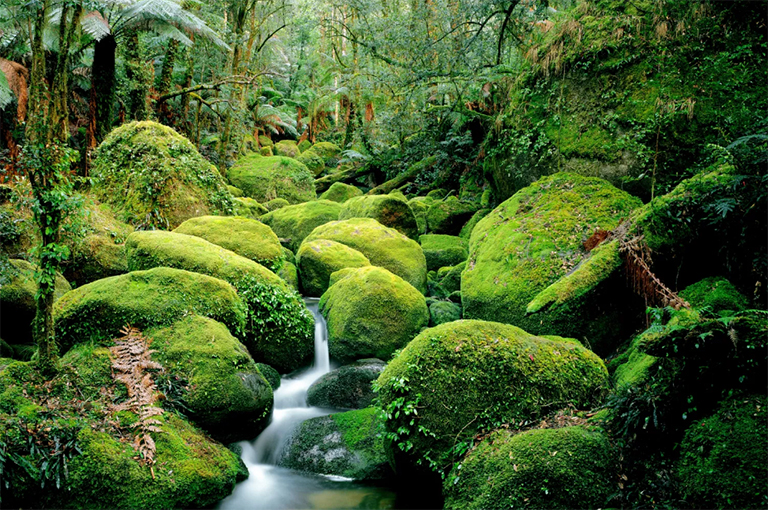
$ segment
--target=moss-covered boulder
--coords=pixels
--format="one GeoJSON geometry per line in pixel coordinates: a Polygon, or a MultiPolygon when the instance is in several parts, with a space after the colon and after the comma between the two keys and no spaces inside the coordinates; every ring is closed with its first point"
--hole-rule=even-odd
{"type": "Polygon", "coordinates": [[[146,226],[160,228],[174,228],[187,219],[206,214],[231,214],[233,209],[233,198],[224,181],[214,166],[202,157],[191,143],[172,129],[152,121],[143,121],[125,124],[113,130],[97,148],[93,155],[91,173],[94,183],[92,189],[99,200],[112,206],[121,220],[136,226],[146,226]]]}
{"type": "Polygon", "coordinates": [[[750,305],[748,299],[735,288],[727,279],[720,277],[710,277],[689,286],[680,292],[680,297],[684,299],[697,309],[702,309],[706,308],[710,313],[719,314],[728,314],[744,310],[750,305]]]}
{"type": "Polygon", "coordinates": [[[282,140],[275,143],[272,147],[273,152],[277,156],[283,156],[292,158],[296,158],[300,153],[296,141],[292,140],[282,140]]]}
{"type": "MultiPolygon", "coordinates": [[[[155,417],[158,431],[147,431],[154,444],[154,456],[145,463],[137,448],[140,416],[132,410],[113,411],[114,406],[125,403],[128,397],[125,385],[114,380],[109,350],[84,343],[69,351],[61,360],[60,369],[52,381],[39,375],[30,364],[15,362],[0,373],[0,436],[6,456],[3,479],[13,490],[3,490],[3,506],[33,508],[112,508],[145,509],[183,508],[213,505],[231,492],[236,482],[248,477],[247,470],[238,457],[177,414],[168,411],[155,417]],[[30,428],[35,431],[35,438],[46,450],[29,451],[30,428]],[[52,396],[57,399],[56,413],[47,411],[52,396]],[[43,389],[44,382],[53,392],[43,389]]],[[[144,406],[144,410],[160,410],[154,406],[144,406]]]]}
{"type": "Polygon", "coordinates": [[[201,427],[218,439],[225,442],[252,438],[267,424],[272,408],[273,398],[271,386],[260,372],[244,345],[229,333],[225,325],[211,319],[195,315],[184,318],[172,325],[149,329],[145,334],[152,339],[152,347],[156,352],[152,357],[161,363],[169,376],[185,383],[186,389],[180,399],[191,418],[201,427]]]}
{"type": "Polygon", "coordinates": [[[268,211],[270,212],[287,206],[291,204],[286,200],[282,198],[276,198],[264,204],[268,211]]]}
{"type": "Polygon", "coordinates": [[[408,204],[414,213],[417,223],[418,234],[425,234],[427,231],[427,213],[430,206],[434,201],[431,197],[414,197],[408,201],[408,204]]]}
{"type": "Polygon", "coordinates": [[[453,236],[437,234],[427,234],[419,236],[419,241],[425,256],[428,270],[436,270],[442,267],[449,266],[454,266],[465,261],[468,256],[468,247],[466,241],[457,236],[453,236]]]}
{"type": "Polygon", "coordinates": [[[245,194],[261,203],[267,202],[276,198],[282,198],[293,204],[314,200],[316,196],[313,175],[305,165],[294,159],[280,156],[266,157],[256,154],[250,154],[239,159],[228,172],[229,181],[234,185],[243,190],[245,194]]]}
{"type": "MultiPolygon", "coordinates": [[[[2,316],[0,323],[0,337],[8,344],[29,344],[33,343],[32,325],[36,312],[36,303],[35,298],[38,288],[35,276],[37,266],[21,259],[8,259],[4,261],[0,259],[0,312],[2,316]]],[[[56,274],[54,299],[58,299],[72,288],[63,276],[56,274]]],[[[4,352],[3,356],[12,356],[12,354],[4,352]]]]}
{"type": "Polygon", "coordinates": [[[461,275],[466,266],[466,262],[463,262],[448,269],[440,280],[440,285],[446,292],[450,293],[460,291],[461,285],[461,275]]]}
{"type": "Polygon", "coordinates": [[[268,382],[273,390],[273,391],[280,387],[281,383],[281,378],[279,373],[274,368],[269,365],[262,363],[255,363],[258,369],[268,382]]]}
{"type": "Polygon", "coordinates": [[[240,189],[236,187],[231,185],[227,185],[227,189],[229,190],[233,197],[237,198],[238,197],[242,197],[244,192],[240,189]]]}
{"type": "Polygon", "coordinates": [[[370,261],[360,252],[343,244],[325,239],[320,239],[315,241],[303,242],[296,255],[298,268],[301,276],[301,286],[304,296],[321,296],[328,288],[331,274],[343,268],[352,268],[370,266],[370,261]]]}
{"type": "Polygon", "coordinates": [[[281,454],[277,465],[303,471],[341,476],[358,480],[379,480],[389,477],[391,473],[384,446],[382,423],[373,407],[360,410],[350,411],[304,421],[291,436],[281,454]]]}
{"type": "Polygon", "coordinates": [[[326,168],[323,158],[316,152],[311,149],[309,149],[296,156],[295,159],[305,165],[315,177],[319,176],[326,168]]]}
{"type": "Polygon", "coordinates": [[[517,327],[493,322],[460,320],[425,330],[407,345],[387,366],[377,381],[380,403],[387,416],[386,428],[396,439],[393,444],[396,455],[404,455],[400,448],[408,452],[407,457],[399,457],[409,464],[422,461],[444,470],[457,460],[452,452],[457,444],[471,444],[477,432],[500,424],[538,419],[554,401],[560,407],[571,405],[581,408],[597,404],[608,387],[608,373],[601,359],[576,343],[551,340],[529,334],[517,327]]]}
{"type": "Polygon", "coordinates": [[[297,145],[299,149],[302,153],[306,151],[312,147],[312,142],[306,139],[300,141],[297,145]]]}
{"type": "Polygon", "coordinates": [[[54,305],[54,317],[57,339],[64,351],[75,344],[93,340],[98,342],[112,340],[127,323],[142,329],[158,325],[168,325],[189,314],[198,314],[224,323],[234,335],[242,335],[245,329],[246,307],[234,287],[222,280],[198,273],[165,267],[159,267],[146,271],[137,271],[92,282],[64,294],[54,305]]]}
{"type": "Polygon", "coordinates": [[[677,474],[686,508],[765,508],[768,504],[768,486],[765,482],[768,477],[768,402],[765,395],[735,396],[724,402],[714,415],[691,424],[680,446],[680,458],[677,468],[677,474]]]}
{"type": "Polygon", "coordinates": [[[280,269],[277,274],[284,282],[286,282],[291,289],[296,292],[300,292],[300,283],[298,269],[296,265],[293,262],[285,261],[280,269]]]}
{"type": "Polygon", "coordinates": [[[430,318],[428,326],[433,327],[441,324],[462,319],[462,311],[459,305],[449,301],[444,301],[440,300],[430,304],[429,309],[430,318]]]}
{"type": "Polygon", "coordinates": [[[460,201],[456,196],[450,196],[443,200],[435,201],[430,204],[426,215],[428,232],[437,234],[458,235],[462,227],[472,216],[478,209],[477,203],[460,201]]]}
{"type": "Polygon", "coordinates": [[[603,508],[610,505],[608,500],[617,493],[618,452],[604,432],[599,429],[581,426],[572,426],[552,429],[535,429],[514,434],[507,430],[500,430],[483,439],[461,462],[444,483],[445,509],[491,510],[523,507],[557,509],[588,508],[603,508]]]}
{"type": "Polygon", "coordinates": [[[327,321],[330,356],[343,362],[350,362],[358,359],[373,357],[387,360],[398,349],[404,346],[428,323],[429,315],[424,296],[406,281],[383,268],[372,266],[368,267],[344,269],[334,274],[331,285],[321,298],[320,309],[327,321]]]}
{"type": "Polygon", "coordinates": [[[341,209],[341,204],[327,200],[318,200],[281,208],[273,211],[260,218],[264,223],[272,228],[279,238],[289,239],[289,246],[292,251],[296,252],[305,238],[317,227],[338,219],[341,209]]]}
{"type": "Polygon", "coordinates": [[[307,403],[311,406],[342,409],[362,409],[372,405],[374,394],[372,388],[372,382],[376,380],[385,367],[385,363],[378,358],[360,359],[353,363],[341,367],[325,374],[311,385],[307,392],[307,403]]]}
{"type": "Polygon", "coordinates": [[[481,220],[491,212],[491,209],[481,209],[472,215],[472,216],[464,225],[461,229],[459,236],[460,237],[468,242],[471,237],[472,231],[477,224],[481,220]]]}
{"type": "Polygon", "coordinates": [[[355,186],[340,182],[336,182],[331,185],[329,189],[322,193],[319,197],[320,199],[329,200],[340,203],[344,203],[351,198],[361,196],[364,192],[355,186]]]}
{"type": "Polygon", "coordinates": [[[249,197],[236,197],[234,200],[234,213],[239,216],[243,216],[252,219],[256,219],[268,212],[268,209],[257,201],[249,197]]]}
{"type": "Polygon", "coordinates": [[[344,220],[354,218],[373,218],[383,225],[392,228],[413,239],[418,239],[418,229],[415,216],[406,201],[392,195],[366,195],[348,199],[344,204],[338,220],[344,220]]]}
{"type": "Polygon", "coordinates": [[[338,164],[342,152],[339,146],[330,142],[316,142],[310,149],[319,155],[324,161],[326,167],[331,168],[335,168],[338,164]]]}
{"type": "Polygon", "coordinates": [[[515,194],[477,224],[470,240],[470,254],[461,282],[464,317],[493,320],[516,325],[537,334],[558,334],[588,340],[598,351],[605,352],[634,323],[628,325],[626,307],[616,305],[631,304],[621,278],[582,286],[578,299],[572,299],[565,305],[554,306],[551,298],[543,299],[543,292],[574,268],[580,264],[595,268],[591,271],[581,271],[587,279],[605,265],[621,265],[618,253],[603,244],[588,253],[583,243],[599,229],[611,231],[640,204],[639,200],[615,188],[604,180],[565,173],[560,173],[542,179],[515,194]]]}
{"type": "Polygon", "coordinates": [[[258,152],[261,156],[270,157],[274,156],[273,147],[271,146],[267,146],[269,147],[261,147],[258,152]]]}
{"type": "Polygon", "coordinates": [[[188,270],[220,278],[232,284],[247,306],[248,319],[243,341],[256,360],[265,362],[287,372],[301,367],[311,359],[313,351],[313,320],[297,295],[289,289],[284,280],[259,264],[198,237],[172,232],[145,231],[132,233],[126,244],[130,269],[145,269],[164,266],[188,270]]]}
{"type": "Polygon", "coordinates": [[[177,227],[174,232],[199,237],[258,263],[274,272],[278,271],[282,265],[283,259],[282,247],[277,236],[269,227],[258,221],[240,217],[202,216],[188,220],[177,227]]]}
{"type": "Polygon", "coordinates": [[[371,264],[385,268],[402,278],[423,293],[426,289],[426,261],[421,247],[414,241],[395,230],[382,225],[374,219],[366,218],[357,218],[348,220],[331,222],[315,229],[305,238],[307,242],[322,239],[332,240],[350,247],[360,252],[368,258],[371,264]]]}

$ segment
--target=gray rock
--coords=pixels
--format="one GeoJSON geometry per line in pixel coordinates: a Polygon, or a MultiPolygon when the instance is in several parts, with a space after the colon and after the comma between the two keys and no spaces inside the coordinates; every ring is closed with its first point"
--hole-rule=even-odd
{"type": "Polygon", "coordinates": [[[309,387],[306,401],[312,406],[346,409],[360,409],[370,406],[374,396],[371,386],[372,381],[376,379],[383,370],[386,364],[381,360],[374,358],[360,360],[327,373],[309,387]]]}

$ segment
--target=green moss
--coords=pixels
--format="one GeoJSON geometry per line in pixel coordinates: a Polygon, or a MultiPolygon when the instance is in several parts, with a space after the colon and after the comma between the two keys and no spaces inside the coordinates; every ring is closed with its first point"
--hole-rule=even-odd
{"type": "Polygon", "coordinates": [[[260,264],[274,272],[279,271],[283,261],[282,247],[276,235],[269,227],[258,221],[240,217],[203,216],[188,220],[175,229],[174,232],[199,237],[260,264]]]}
{"type": "Polygon", "coordinates": [[[426,292],[426,260],[420,246],[414,241],[395,230],[384,226],[373,219],[367,218],[356,218],[348,220],[330,222],[315,229],[305,240],[307,242],[322,239],[332,240],[350,247],[362,253],[373,265],[382,267],[399,276],[422,292],[426,292]]]}
{"type": "Polygon", "coordinates": [[[320,239],[315,241],[303,242],[297,253],[297,263],[301,278],[301,286],[304,296],[320,296],[327,290],[331,274],[341,269],[358,267],[371,266],[370,261],[360,252],[343,244],[324,239],[320,239]]]}
{"type": "Polygon", "coordinates": [[[445,509],[504,509],[521,507],[562,509],[579,508],[600,508],[608,505],[609,498],[617,493],[618,453],[605,433],[598,429],[578,426],[555,429],[539,429],[513,434],[506,430],[497,431],[481,441],[461,462],[444,483],[445,509]]]}
{"type": "Polygon", "coordinates": [[[295,158],[300,154],[296,141],[290,140],[281,140],[274,144],[272,148],[276,156],[282,156],[286,157],[295,158]]]}
{"type": "Polygon", "coordinates": [[[266,147],[270,148],[274,145],[273,141],[267,136],[263,135],[259,135],[258,140],[260,146],[262,147],[266,147]]]}
{"type": "Polygon", "coordinates": [[[312,143],[309,140],[305,139],[298,143],[298,145],[297,145],[299,149],[302,153],[306,151],[312,147],[312,143]]]}
{"type": "Polygon", "coordinates": [[[462,262],[466,261],[468,254],[467,242],[459,237],[437,234],[427,234],[419,236],[419,241],[425,256],[428,270],[436,270],[445,266],[454,266],[462,262]]]}
{"type": "Polygon", "coordinates": [[[515,194],[477,224],[470,240],[470,255],[461,283],[464,316],[468,318],[490,319],[517,325],[534,333],[554,333],[581,339],[586,337],[595,348],[605,350],[621,336],[626,314],[618,304],[615,294],[623,284],[612,281],[599,286],[594,285],[591,270],[616,263],[607,245],[599,251],[593,262],[581,265],[587,277],[581,279],[593,286],[586,292],[569,285],[577,278],[575,274],[554,287],[544,296],[560,299],[562,294],[580,297],[552,311],[543,311],[531,316],[526,314],[529,303],[541,292],[577,267],[590,255],[582,245],[597,229],[612,230],[640,204],[639,200],[615,188],[605,181],[566,173],[559,173],[541,180],[515,194]]]}
{"type": "Polygon", "coordinates": [[[54,304],[54,317],[57,339],[64,351],[74,344],[90,341],[108,341],[117,336],[121,328],[127,324],[143,329],[155,325],[169,324],[190,313],[196,313],[223,322],[234,334],[242,334],[245,328],[246,308],[234,288],[224,281],[209,276],[182,270],[163,267],[145,271],[139,271],[95,281],[69,292],[54,304]]]}
{"type": "Polygon", "coordinates": [[[233,198],[215,167],[203,158],[189,141],[170,128],[150,121],[128,123],[113,130],[94,152],[91,174],[94,180],[93,191],[100,200],[113,206],[121,220],[134,225],[145,225],[161,228],[173,228],[188,218],[206,214],[219,213],[230,214],[233,208],[233,198]]]}
{"type": "Polygon", "coordinates": [[[200,316],[189,316],[169,326],[149,329],[145,334],[153,340],[152,347],[156,352],[152,357],[162,364],[169,377],[179,379],[185,383],[187,388],[181,399],[191,418],[200,426],[220,440],[224,442],[252,438],[265,426],[271,412],[273,399],[271,386],[262,375],[243,344],[233,337],[222,323],[200,316]]]}
{"type": "Polygon", "coordinates": [[[503,424],[536,419],[548,411],[554,401],[559,408],[570,405],[581,408],[598,404],[608,385],[608,373],[599,357],[579,345],[569,342],[557,342],[531,335],[517,327],[498,323],[472,320],[459,320],[425,330],[407,345],[388,365],[377,381],[380,404],[387,415],[386,426],[396,451],[406,452],[411,461],[426,462],[436,470],[447,471],[456,459],[451,449],[473,439],[478,431],[503,424]]]}
{"type": "Polygon", "coordinates": [[[434,202],[432,198],[426,197],[414,197],[408,201],[408,203],[414,213],[417,222],[417,226],[419,234],[423,234],[427,232],[427,211],[429,210],[429,206],[434,202]]]}
{"type": "Polygon", "coordinates": [[[461,275],[466,266],[466,262],[463,262],[450,268],[450,269],[440,280],[440,285],[446,292],[450,293],[460,291],[461,275]]]}
{"type": "Polygon", "coordinates": [[[268,212],[267,208],[255,200],[249,197],[238,197],[234,199],[234,213],[239,216],[243,216],[252,219],[256,219],[268,212]]]}
{"type": "Polygon", "coordinates": [[[369,406],[373,403],[374,394],[372,390],[371,383],[378,378],[385,365],[383,361],[373,358],[359,360],[331,371],[322,376],[310,386],[307,392],[307,402],[310,406],[340,409],[361,409],[369,406]]]}
{"type": "Polygon", "coordinates": [[[737,290],[727,279],[720,277],[710,277],[687,287],[687,288],[680,292],[680,297],[686,300],[696,309],[707,308],[713,313],[717,314],[722,313],[729,313],[741,311],[747,308],[749,304],[748,299],[737,290]]]}
{"type": "Polygon", "coordinates": [[[417,239],[418,229],[416,219],[413,212],[406,202],[390,194],[391,195],[368,195],[350,198],[343,203],[343,207],[339,216],[339,221],[354,218],[373,218],[383,225],[397,230],[401,233],[413,239],[417,239]]]}
{"type": "Polygon", "coordinates": [[[268,382],[273,391],[278,389],[281,383],[280,374],[274,368],[269,365],[262,363],[255,363],[258,369],[268,382]]]}
{"type": "Polygon", "coordinates": [[[319,200],[281,208],[263,216],[261,220],[266,224],[271,227],[278,237],[288,239],[292,251],[297,251],[303,241],[316,227],[338,219],[341,209],[341,204],[327,200],[319,200]]]}
{"type": "Polygon", "coordinates": [[[448,191],[444,189],[440,188],[429,191],[426,196],[426,197],[430,199],[437,200],[442,200],[448,193],[448,191]]]}
{"type": "Polygon", "coordinates": [[[132,233],[126,244],[130,268],[143,269],[162,266],[184,269],[220,278],[232,284],[247,306],[248,318],[244,340],[249,350],[256,359],[269,363],[282,370],[290,371],[299,368],[311,358],[313,348],[312,341],[312,320],[300,299],[281,278],[259,264],[197,237],[173,232],[146,231],[132,233]]]}
{"type": "Polygon", "coordinates": [[[246,195],[262,203],[278,198],[286,199],[289,203],[294,204],[316,199],[313,176],[305,165],[291,158],[278,156],[266,157],[256,154],[251,154],[238,160],[233,167],[229,170],[228,177],[232,184],[242,189],[246,195]]]}
{"type": "Polygon", "coordinates": [[[277,272],[278,276],[290,286],[290,288],[296,292],[300,291],[299,275],[298,270],[295,264],[291,262],[286,261],[278,273],[277,272]]]}
{"type": "Polygon", "coordinates": [[[262,156],[266,157],[270,157],[274,156],[272,145],[268,147],[261,147],[259,150],[259,154],[262,156]]]}
{"type": "Polygon", "coordinates": [[[462,315],[460,306],[449,301],[437,301],[429,305],[430,317],[429,326],[432,327],[445,323],[460,320],[462,315]]]}
{"type": "Polygon", "coordinates": [[[381,421],[372,407],[308,420],[302,423],[291,437],[278,464],[282,466],[305,471],[342,476],[359,480],[373,480],[386,478],[391,475],[381,434],[383,430],[381,421]]]}
{"type": "Polygon", "coordinates": [[[402,347],[409,341],[428,323],[429,317],[424,295],[401,278],[382,268],[372,266],[360,268],[348,268],[335,273],[336,280],[321,297],[320,308],[327,321],[329,350],[331,356],[343,362],[348,362],[363,358],[374,357],[386,360],[390,358],[394,351],[402,347]]]}
{"type": "Polygon", "coordinates": [[[468,242],[471,236],[473,230],[477,223],[490,213],[491,209],[487,208],[483,208],[474,213],[467,223],[462,227],[458,237],[460,237],[468,242]]]}
{"type": "Polygon", "coordinates": [[[362,190],[354,186],[339,182],[336,182],[331,185],[329,189],[322,193],[319,198],[321,199],[335,201],[333,202],[343,203],[349,199],[363,194],[362,190]]]}
{"type": "Polygon", "coordinates": [[[435,234],[439,234],[458,235],[462,227],[472,216],[479,209],[476,204],[469,202],[463,202],[453,195],[441,201],[435,201],[430,205],[426,215],[428,231],[435,234]]]}
{"type": "Polygon", "coordinates": [[[282,198],[276,198],[264,204],[268,211],[270,212],[281,208],[290,205],[288,201],[282,198]]]}
{"type": "Polygon", "coordinates": [[[338,164],[341,153],[341,148],[335,144],[328,142],[317,142],[310,149],[322,157],[327,168],[335,168],[338,164]]]}
{"type": "Polygon", "coordinates": [[[768,489],[765,482],[768,477],[768,461],[765,456],[768,449],[768,399],[763,395],[751,396],[737,396],[724,402],[715,414],[692,424],[680,445],[680,458],[677,469],[677,473],[686,506],[694,508],[764,508],[768,503],[768,489]]]}
{"type": "Polygon", "coordinates": [[[307,166],[313,176],[318,177],[326,169],[324,160],[318,153],[311,149],[309,149],[296,156],[295,155],[296,160],[307,166]]]}
{"type": "MultiPolygon", "coordinates": [[[[36,265],[20,259],[11,259],[0,266],[0,309],[4,318],[0,323],[0,338],[11,344],[32,344],[32,325],[36,311],[36,305],[35,296],[38,290],[35,274],[38,269],[36,265]]],[[[63,276],[57,273],[55,284],[54,299],[58,299],[72,288],[63,276]]]]}
{"type": "Polygon", "coordinates": [[[229,190],[233,197],[237,198],[238,197],[242,197],[243,195],[243,191],[235,186],[227,185],[227,189],[229,190]]]}

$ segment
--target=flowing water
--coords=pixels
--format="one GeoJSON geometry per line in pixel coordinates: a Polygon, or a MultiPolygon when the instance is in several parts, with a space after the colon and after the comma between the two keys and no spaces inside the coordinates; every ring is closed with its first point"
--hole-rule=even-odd
{"type": "Polygon", "coordinates": [[[284,377],[274,395],[274,411],[269,425],[255,440],[241,442],[242,458],[250,473],[249,478],[237,485],[233,493],[222,501],[217,508],[229,510],[234,509],[275,510],[288,509],[393,508],[396,494],[385,488],[358,483],[338,476],[309,474],[275,466],[281,450],[294,430],[304,420],[330,414],[336,410],[308,406],[306,402],[307,390],[312,383],[330,370],[326,324],[318,309],[318,298],[306,298],[306,302],[315,319],[315,360],[311,367],[284,377]]]}

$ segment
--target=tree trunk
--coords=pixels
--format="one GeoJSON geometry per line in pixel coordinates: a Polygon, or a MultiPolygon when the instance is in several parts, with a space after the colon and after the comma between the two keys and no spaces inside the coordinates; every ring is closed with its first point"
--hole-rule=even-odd
{"type": "MultiPolygon", "coordinates": [[[[156,86],[158,97],[168,93],[171,89],[173,84],[173,72],[179,49],[179,41],[172,38],[169,42],[165,56],[161,73],[158,79],[156,86]]],[[[170,117],[171,115],[170,109],[167,101],[161,101],[158,106],[160,122],[167,125],[172,126],[170,117]]]]}
{"type": "MultiPolygon", "coordinates": [[[[184,94],[181,99],[181,103],[182,119],[184,131],[187,137],[191,139],[193,134],[191,121],[189,120],[190,100],[190,94],[184,94]]],[[[189,88],[192,86],[194,71],[194,59],[192,55],[191,48],[187,48],[186,53],[186,65],[184,79],[183,88],[189,88]]]]}
{"type": "Polygon", "coordinates": [[[128,113],[130,119],[135,120],[146,120],[148,117],[147,101],[153,74],[146,62],[142,62],[143,50],[138,31],[134,29],[128,36],[125,44],[126,68],[126,73],[129,84],[128,113]]]}
{"type": "Polygon", "coordinates": [[[68,27],[69,8],[65,3],[62,9],[59,30],[59,49],[52,75],[52,102],[48,124],[52,136],[61,142],[66,142],[69,138],[70,133],[69,126],[68,94],[69,56],[69,51],[75,30],[79,27],[80,18],[83,12],[82,5],[75,5],[71,20],[68,27]]]}
{"type": "Polygon", "coordinates": [[[95,43],[94,57],[92,68],[92,87],[94,99],[93,120],[95,127],[95,138],[97,142],[102,141],[111,130],[116,94],[115,64],[117,47],[114,35],[110,34],[95,43]]]}
{"type": "Polygon", "coordinates": [[[45,53],[43,43],[43,35],[47,14],[48,0],[44,0],[35,15],[31,46],[32,51],[28,108],[29,112],[26,133],[27,140],[32,143],[44,143],[48,141],[48,130],[46,124],[48,101],[48,89],[46,78],[45,53]]]}

